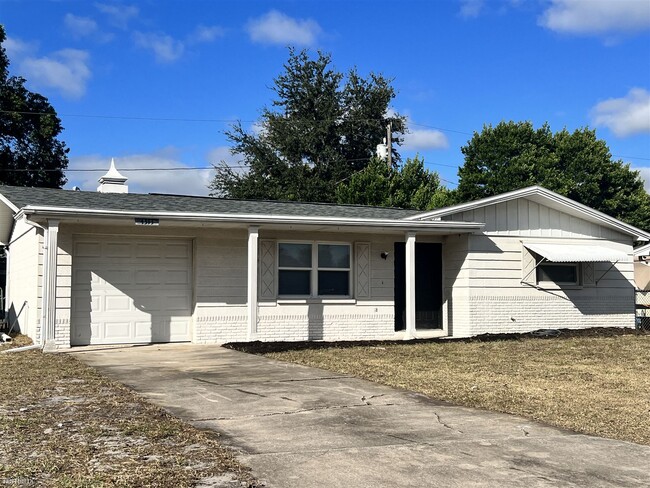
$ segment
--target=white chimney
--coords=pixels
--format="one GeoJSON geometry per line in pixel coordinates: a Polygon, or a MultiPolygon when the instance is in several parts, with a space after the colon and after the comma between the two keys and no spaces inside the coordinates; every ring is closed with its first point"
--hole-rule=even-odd
{"type": "Polygon", "coordinates": [[[100,184],[97,189],[98,192],[107,193],[128,193],[128,185],[126,185],[127,178],[120,174],[117,170],[114,163],[114,159],[111,159],[111,165],[108,172],[98,180],[100,184]]]}

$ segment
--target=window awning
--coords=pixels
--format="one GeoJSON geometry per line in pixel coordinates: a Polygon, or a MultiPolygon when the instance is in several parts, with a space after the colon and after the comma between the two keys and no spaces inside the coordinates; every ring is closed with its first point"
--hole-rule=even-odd
{"type": "Polygon", "coordinates": [[[610,262],[629,261],[628,255],[624,252],[606,247],[594,245],[557,244],[535,243],[528,243],[524,242],[523,245],[530,250],[552,262],[610,262]]]}

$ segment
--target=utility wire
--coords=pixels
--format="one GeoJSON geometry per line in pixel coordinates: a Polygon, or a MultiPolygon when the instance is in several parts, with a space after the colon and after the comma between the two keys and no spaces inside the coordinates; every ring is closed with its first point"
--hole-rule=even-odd
{"type": "MultiPolygon", "coordinates": [[[[229,119],[195,118],[161,117],[125,116],[98,115],[92,114],[59,114],[48,112],[37,112],[6,110],[0,108],[0,113],[23,115],[44,115],[78,118],[145,121],[207,123],[234,123],[239,122],[254,123],[260,121],[249,119],[229,119]]],[[[407,125],[427,128],[445,132],[473,136],[475,133],[407,121],[407,125]]],[[[289,119],[286,121],[311,123],[318,122],[331,122],[335,119],[289,119]]],[[[650,157],[634,156],[627,156],[612,154],[612,157],[624,159],[632,159],[650,161],[650,157]]],[[[352,120],[362,122],[382,122],[386,119],[364,118],[352,119],[352,120]]],[[[439,166],[446,166],[442,164],[436,164],[439,166]]]]}

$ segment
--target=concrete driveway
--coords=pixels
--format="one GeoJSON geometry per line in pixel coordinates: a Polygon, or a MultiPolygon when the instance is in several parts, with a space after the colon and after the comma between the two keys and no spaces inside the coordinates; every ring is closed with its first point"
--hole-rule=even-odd
{"type": "Polygon", "coordinates": [[[411,392],[393,389],[355,378],[308,367],[283,363],[214,346],[178,345],[150,345],[75,349],[72,354],[200,428],[217,430],[225,443],[240,453],[240,460],[251,467],[255,476],[275,488],[382,487],[472,487],[477,486],[520,487],[650,487],[650,447],[567,432],[518,417],[443,404],[411,392]]]}

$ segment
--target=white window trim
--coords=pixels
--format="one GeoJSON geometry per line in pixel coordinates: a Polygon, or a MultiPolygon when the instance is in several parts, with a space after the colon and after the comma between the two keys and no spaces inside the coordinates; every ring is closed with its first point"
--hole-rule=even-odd
{"type": "Polygon", "coordinates": [[[278,301],[287,302],[291,302],[295,301],[302,302],[306,300],[333,301],[354,300],[353,279],[352,273],[353,267],[353,248],[352,243],[341,241],[293,240],[278,240],[276,244],[276,259],[277,281],[276,288],[278,301]],[[281,295],[279,291],[280,270],[290,270],[305,271],[309,270],[310,274],[310,295],[281,295]],[[318,295],[318,274],[320,270],[325,271],[346,271],[348,274],[348,289],[349,293],[346,295],[318,295]],[[280,244],[307,244],[311,245],[311,267],[280,267],[279,263],[280,255],[280,244]],[[320,268],[318,260],[318,244],[323,245],[340,245],[348,247],[349,264],[349,268],[320,268]]]}

